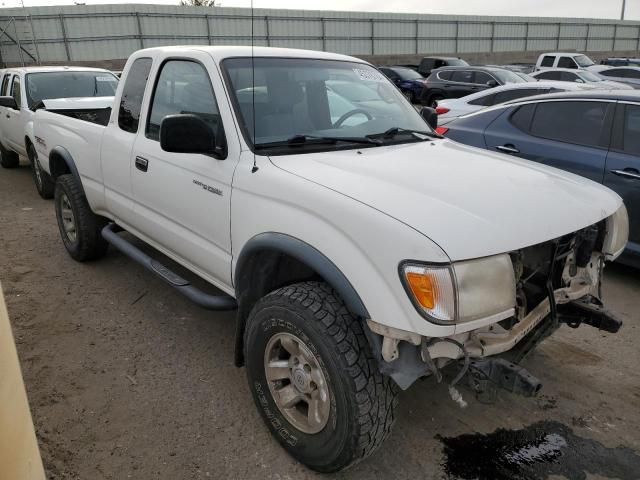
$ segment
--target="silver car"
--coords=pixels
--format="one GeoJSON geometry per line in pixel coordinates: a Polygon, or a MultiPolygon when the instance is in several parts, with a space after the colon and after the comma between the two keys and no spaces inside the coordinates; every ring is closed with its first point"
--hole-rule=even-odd
{"type": "Polygon", "coordinates": [[[612,67],[605,65],[600,65],[602,66],[593,67],[591,71],[604,79],[627,84],[637,89],[640,89],[640,66],[628,66],[612,67]]]}

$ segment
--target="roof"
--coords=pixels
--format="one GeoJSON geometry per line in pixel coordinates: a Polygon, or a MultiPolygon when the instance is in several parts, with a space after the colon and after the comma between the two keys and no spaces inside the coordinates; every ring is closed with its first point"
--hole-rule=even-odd
{"type": "Polygon", "coordinates": [[[35,73],[55,72],[62,71],[87,71],[110,72],[109,70],[105,69],[89,67],[77,66],[31,66],[27,67],[17,67],[7,68],[3,70],[6,72],[35,73]]]}
{"type": "Polygon", "coordinates": [[[547,68],[545,69],[530,73],[529,75],[534,76],[544,73],[553,72],[553,71],[564,72],[581,73],[590,72],[591,70],[580,69],[570,68],[547,68]]]}
{"type": "Polygon", "coordinates": [[[184,45],[182,46],[171,46],[147,48],[136,52],[136,56],[141,53],[151,54],[155,52],[170,53],[183,53],[189,51],[203,51],[208,53],[216,60],[220,60],[233,57],[278,57],[322,59],[329,60],[351,61],[361,63],[368,63],[360,59],[346,55],[312,50],[271,47],[251,46],[219,46],[197,45],[184,45]]]}
{"type": "Polygon", "coordinates": [[[585,54],[578,52],[545,52],[547,53],[542,53],[541,56],[554,55],[573,56],[585,55],[585,54]]]}

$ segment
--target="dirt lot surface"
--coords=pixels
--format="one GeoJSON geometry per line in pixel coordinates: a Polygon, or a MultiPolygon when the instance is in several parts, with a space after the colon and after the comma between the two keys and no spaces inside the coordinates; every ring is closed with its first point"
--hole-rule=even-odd
{"type": "MultiPolygon", "coordinates": [[[[38,198],[27,166],[15,170],[0,170],[0,280],[4,289],[43,456],[50,479],[189,479],[210,478],[259,479],[305,479],[322,477],[292,460],[273,440],[254,408],[243,370],[233,367],[234,314],[209,313],[198,308],[115,250],[96,263],[76,264],[66,253],[59,238],[52,203],[38,198]]],[[[640,353],[640,274],[615,264],[606,270],[605,300],[626,321],[622,331],[614,336],[585,326],[575,330],[564,327],[527,359],[525,366],[545,383],[541,396],[532,400],[501,392],[494,404],[485,405],[475,400],[469,390],[461,390],[470,405],[463,411],[449,399],[446,388],[430,380],[420,381],[401,395],[396,429],[377,455],[341,474],[337,478],[535,478],[640,478],[640,353]],[[548,443],[533,452],[552,467],[533,472],[524,467],[519,474],[484,473],[472,448],[465,451],[466,434],[487,434],[505,428],[507,436],[522,428],[537,428],[536,435],[548,443]],[[554,468],[556,446],[562,457],[575,463],[569,468],[554,468]]]]}

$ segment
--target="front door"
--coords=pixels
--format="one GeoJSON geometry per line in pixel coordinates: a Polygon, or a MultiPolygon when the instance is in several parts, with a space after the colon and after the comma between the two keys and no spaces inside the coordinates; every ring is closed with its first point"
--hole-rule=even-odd
{"type": "Polygon", "coordinates": [[[139,130],[133,150],[132,183],[135,203],[136,225],[141,233],[152,239],[169,254],[180,259],[192,269],[219,286],[231,286],[231,249],[230,226],[231,188],[233,174],[239,158],[239,145],[237,140],[226,143],[225,132],[234,132],[228,104],[217,99],[225,99],[222,82],[212,58],[204,52],[195,54],[189,59],[169,58],[158,68],[149,107],[144,111],[145,123],[139,130]],[[212,155],[165,152],[160,145],[160,125],[164,117],[176,114],[196,114],[206,121],[216,136],[216,145],[226,145],[226,158],[217,158],[212,155]],[[209,72],[215,76],[212,83],[209,72]]]}
{"type": "Polygon", "coordinates": [[[5,136],[4,140],[11,149],[23,155],[25,154],[24,143],[24,125],[23,118],[27,113],[21,110],[24,108],[22,90],[21,80],[19,75],[15,75],[13,78],[10,95],[13,97],[17,105],[17,110],[8,108],[5,109],[5,116],[3,132],[5,136]]]}
{"type": "Polygon", "coordinates": [[[634,104],[621,104],[617,106],[612,137],[611,148],[607,156],[605,173],[604,184],[616,192],[622,197],[628,212],[630,224],[629,236],[630,248],[640,254],[640,105],[634,104]]]}

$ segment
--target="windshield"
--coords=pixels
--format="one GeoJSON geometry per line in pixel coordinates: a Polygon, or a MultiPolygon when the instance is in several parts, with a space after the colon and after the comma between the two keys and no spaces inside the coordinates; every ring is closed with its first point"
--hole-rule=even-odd
{"type": "Polygon", "coordinates": [[[529,81],[524,78],[511,71],[504,69],[506,70],[492,70],[491,73],[499,79],[502,84],[513,83],[521,83],[529,81]]]}
{"type": "Polygon", "coordinates": [[[583,72],[578,73],[579,77],[588,82],[599,82],[604,80],[600,77],[590,72],[583,71],[585,72],[583,72]]]}
{"type": "Polygon", "coordinates": [[[31,109],[42,100],[63,98],[86,97],[114,96],[119,79],[109,72],[91,71],[61,71],[57,72],[32,73],[26,75],[28,105],[31,109]]]}
{"type": "Polygon", "coordinates": [[[447,66],[468,66],[469,64],[465,61],[461,59],[453,58],[449,58],[451,59],[447,59],[447,66]]]}
{"type": "Polygon", "coordinates": [[[404,80],[424,80],[424,77],[416,71],[409,68],[394,68],[393,71],[404,80]]]}
{"type": "MultiPolygon", "coordinates": [[[[429,127],[415,109],[385,76],[369,65],[352,62],[312,59],[285,58],[237,58],[229,58],[222,63],[226,79],[233,96],[237,114],[240,118],[247,141],[255,147],[262,149],[269,145],[287,141],[296,137],[366,138],[370,135],[380,135],[393,128],[431,132],[429,127]]],[[[407,135],[406,141],[420,141],[416,137],[407,135]]],[[[326,148],[346,147],[343,142],[326,148]]]]}
{"type": "Polygon", "coordinates": [[[591,66],[595,64],[590,58],[584,55],[578,55],[574,57],[575,62],[581,67],[586,67],[591,66]]]}

